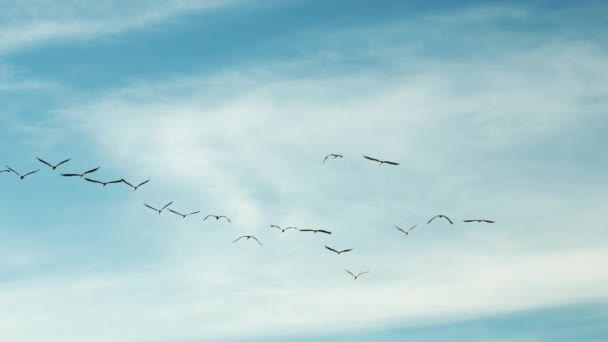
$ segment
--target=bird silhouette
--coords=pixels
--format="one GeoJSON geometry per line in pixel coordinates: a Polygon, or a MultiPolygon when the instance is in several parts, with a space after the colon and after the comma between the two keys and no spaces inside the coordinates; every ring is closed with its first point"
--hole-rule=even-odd
{"type": "Polygon", "coordinates": [[[355,280],[360,276],[364,274],[369,273],[369,271],[362,272],[356,275],[355,275],[351,272],[350,271],[345,269],[345,271],[351,275],[354,279],[355,280]]]}
{"type": "Polygon", "coordinates": [[[354,249],[349,249],[338,251],[330,247],[326,246],[325,247],[325,248],[336,253],[338,255],[342,253],[348,252],[353,250],[354,249]]]}
{"type": "Polygon", "coordinates": [[[404,233],[405,235],[409,235],[409,232],[413,230],[417,225],[415,225],[413,226],[407,230],[407,231],[400,228],[396,226],[394,227],[404,233]]]}
{"type": "Polygon", "coordinates": [[[123,181],[121,180],[117,180],[109,181],[105,182],[92,179],[85,177],[84,178],[85,180],[89,182],[100,184],[101,184],[105,187],[108,184],[113,184],[120,183],[123,181]]]}
{"type": "Polygon", "coordinates": [[[381,160],[371,157],[364,155],[363,156],[363,157],[369,160],[374,161],[379,163],[379,167],[380,166],[383,164],[395,165],[399,165],[399,163],[393,162],[391,161],[381,160]]]}
{"type": "Polygon", "coordinates": [[[26,176],[27,176],[35,173],[39,171],[39,169],[34,171],[32,171],[22,175],[10,167],[6,165],[5,165],[8,169],[9,171],[14,173],[18,175],[22,181],[26,176]]]}
{"type": "Polygon", "coordinates": [[[324,164],[326,160],[330,157],[333,159],[334,159],[338,158],[343,159],[343,156],[340,154],[329,154],[324,158],[323,162],[324,164]]]}
{"type": "Polygon", "coordinates": [[[286,230],[293,229],[299,229],[296,227],[291,227],[293,226],[287,227],[284,229],[279,226],[275,225],[270,225],[270,227],[273,227],[279,229],[283,234],[286,230]]]}
{"type": "Polygon", "coordinates": [[[447,216],[443,215],[437,215],[435,216],[428,221],[427,224],[431,223],[435,218],[442,218],[446,219],[449,223],[453,225],[453,223],[447,216]]]}
{"type": "Polygon", "coordinates": [[[168,203],[160,209],[157,209],[145,203],[143,203],[145,206],[153,210],[158,212],[159,216],[162,211],[173,203],[173,201],[172,201],[168,203]]]}
{"type": "Polygon", "coordinates": [[[8,172],[12,172],[8,169],[4,169],[6,170],[0,170],[0,173],[8,172]]]}
{"type": "Polygon", "coordinates": [[[184,218],[187,216],[192,215],[199,213],[201,212],[199,211],[197,211],[185,214],[180,213],[169,208],[168,210],[171,212],[181,216],[184,218]]]}
{"type": "Polygon", "coordinates": [[[469,220],[463,220],[463,222],[468,223],[472,222],[485,223],[495,223],[495,221],[483,219],[471,219],[469,220]]]}
{"type": "Polygon", "coordinates": [[[304,232],[313,232],[315,235],[318,232],[328,234],[333,234],[330,231],[318,229],[319,230],[313,229],[299,229],[299,231],[304,232]]]}
{"type": "Polygon", "coordinates": [[[252,239],[256,240],[257,243],[261,245],[263,244],[256,238],[256,237],[248,235],[243,235],[245,236],[242,236],[233,241],[233,243],[238,241],[239,240],[243,238],[246,238],[247,240],[252,239]]]}
{"type": "Polygon", "coordinates": [[[98,170],[101,167],[96,167],[96,168],[89,170],[79,174],[77,173],[69,173],[61,174],[61,176],[68,177],[78,177],[82,178],[86,175],[94,172],[98,170]]]}
{"type": "Polygon", "coordinates": [[[69,158],[55,165],[53,165],[46,161],[38,157],[37,158],[38,160],[44,164],[45,164],[52,168],[52,170],[54,170],[59,166],[65,163],[66,163],[72,159],[70,158],[69,158]]]}
{"type": "Polygon", "coordinates": [[[151,179],[145,180],[147,181],[142,182],[136,186],[133,185],[124,179],[121,179],[121,181],[131,187],[135,191],[141,186],[149,182],[150,180],[151,179]]]}
{"type": "Polygon", "coordinates": [[[231,222],[231,220],[227,217],[223,215],[208,215],[203,219],[205,220],[210,217],[214,217],[216,220],[216,221],[220,219],[218,218],[224,218],[229,222],[231,222]]]}

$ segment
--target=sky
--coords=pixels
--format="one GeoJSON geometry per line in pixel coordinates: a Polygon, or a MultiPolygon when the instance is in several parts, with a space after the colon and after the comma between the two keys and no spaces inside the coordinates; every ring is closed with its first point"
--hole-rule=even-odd
{"type": "Polygon", "coordinates": [[[608,232],[605,222],[608,179],[608,4],[602,1],[487,1],[234,0],[32,1],[0,0],[0,171],[7,165],[21,173],[41,169],[23,180],[8,171],[0,174],[0,341],[98,342],[300,341],[604,341],[608,339],[608,232]],[[123,183],[104,186],[60,175],[98,168],[90,177],[104,181],[124,178],[133,184],[151,180],[135,192],[123,183]],[[155,213],[143,204],[161,207],[170,201],[173,211],[201,213],[183,218],[166,211],[155,213]],[[272,229],[272,225],[331,230],[331,235],[272,229]],[[362,155],[398,162],[398,166],[374,164],[362,155]],[[35,158],[55,163],[72,158],[54,171],[35,158]],[[496,224],[464,223],[464,219],[491,219],[496,224]],[[207,214],[227,215],[232,221],[204,219],[207,214]],[[232,241],[242,235],[255,235],[263,245],[251,240],[232,241]],[[341,153],[345,158],[322,162],[328,153],[341,153]],[[337,256],[323,246],[353,250],[337,256]],[[438,219],[426,224],[436,214],[448,215],[454,224],[438,219]],[[370,272],[354,280],[345,270],[370,272]],[[407,237],[394,227],[416,227],[407,237]]]}

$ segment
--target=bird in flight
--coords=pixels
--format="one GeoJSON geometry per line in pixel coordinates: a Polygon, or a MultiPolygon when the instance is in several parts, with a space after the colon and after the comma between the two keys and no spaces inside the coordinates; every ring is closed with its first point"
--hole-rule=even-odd
{"type": "Polygon", "coordinates": [[[143,203],[145,206],[153,210],[158,212],[159,216],[161,212],[173,203],[173,201],[172,201],[168,203],[160,209],[157,209],[145,203],[143,203]]]}
{"type": "Polygon", "coordinates": [[[469,220],[463,220],[463,222],[468,223],[472,222],[485,223],[495,223],[495,221],[483,219],[471,219],[469,220]]]}
{"type": "Polygon", "coordinates": [[[381,160],[371,157],[363,155],[363,157],[369,160],[374,161],[379,163],[379,167],[380,166],[383,164],[395,165],[399,165],[399,163],[393,162],[391,161],[381,160]]]}
{"type": "Polygon", "coordinates": [[[131,187],[135,191],[141,186],[149,182],[150,180],[151,179],[145,180],[147,181],[142,182],[136,186],[133,185],[124,179],[121,179],[121,181],[131,187]]]}
{"type": "Polygon", "coordinates": [[[180,213],[169,208],[168,210],[171,212],[172,212],[183,217],[184,219],[186,216],[193,215],[201,212],[199,211],[197,211],[185,214],[180,213]]]}
{"type": "Polygon", "coordinates": [[[345,269],[345,271],[351,275],[351,277],[352,275],[355,281],[359,276],[360,276],[364,274],[369,273],[369,271],[362,272],[356,275],[355,275],[351,272],[350,271],[345,269]]]}
{"type": "Polygon", "coordinates": [[[292,229],[299,229],[296,227],[292,227],[294,226],[287,227],[284,229],[279,226],[275,225],[270,225],[270,227],[273,227],[281,230],[282,234],[283,233],[287,230],[292,229]]]}
{"type": "Polygon", "coordinates": [[[404,233],[405,235],[409,235],[409,232],[413,230],[417,225],[415,225],[413,226],[407,230],[407,231],[400,228],[396,226],[394,227],[404,233]]]}
{"type": "Polygon", "coordinates": [[[336,255],[340,255],[339,254],[347,252],[352,251],[352,249],[349,249],[338,251],[330,247],[326,246],[325,247],[325,248],[338,254],[336,255]]]}
{"type": "Polygon", "coordinates": [[[52,170],[54,170],[59,166],[65,163],[66,163],[72,159],[70,158],[69,158],[55,165],[53,165],[44,160],[40,159],[42,158],[37,157],[38,160],[44,164],[45,164],[52,168],[52,170]]]}
{"type": "Polygon", "coordinates": [[[101,184],[104,186],[106,186],[108,184],[112,184],[121,183],[122,181],[123,180],[119,180],[109,181],[105,182],[92,179],[85,177],[84,178],[85,180],[90,182],[95,183],[101,184]]]}
{"type": "Polygon", "coordinates": [[[203,219],[205,220],[210,217],[214,217],[216,220],[216,221],[220,219],[218,218],[224,218],[229,222],[231,222],[231,220],[227,217],[223,215],[208,215],[203,219]]]}
{"type": "Polygon", "coordinates": [[[233,243],[243,238],[246,238],[247,240],[252,239],[256,240],[257,243],[261,245],[263,244],[256,238],[256,237],[248,235],[243,235],[245,236],[242,236],[233,241],[233,243]]]}
{"type": "Polygon", "coordinates": [[[101,167],[96,167],[96,168],[89,170],[79,174],[75,173],[71,173],[61,174],[61,176],[68,177],[76,177],[76,176],[81,178],[86,175],[94,172],[98,170],[101,167]]]}
{"type": "Polygon", "coordinates": [[[39,169],[34,171],[32,171],[22,175],[13,169],[11,168],[7,165],[5,165],[8,169],[8,171],[12,172],[18,175],[22,181],[26,176],[27,176],[37,172],[39,171],[39,169]]]}
{"type": "Polygon", "coordinates": [[[318,232],[328,234],[333,234],[330,231],[318,229],[319,230],[311,229],[299,229],[299,231],[304,232],[313,232],[315,235],[318,232]]]}
{"type": "Polygon", "coordinates": [[[449,223],[453,225],[453,223],[447,216],[443,215],[437,215],[435,216],[428,221],[427,224],[431,223],[435,218],[442,218],[446,219],[449,223]]]}
{"type": "Polygon", "coordinates": [[[324,164],[326,160],[331,157],[333,159],[334,159],[338,158],[343,159],[343,156],[340,154],[329,154],[324,158],[323,162],[324,164]]]}

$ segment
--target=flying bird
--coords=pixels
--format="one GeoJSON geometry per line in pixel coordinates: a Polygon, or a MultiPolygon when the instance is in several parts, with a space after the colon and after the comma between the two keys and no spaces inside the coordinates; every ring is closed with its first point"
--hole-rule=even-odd
{"type": "Polygon", "coordinates": [[[351,275],[351,277],[352,275],[355,281],[359,276],[360,276],[364,274],[369,273],[369,271],[362,272],[356,275],[355,275],[351,272],[350,271],[345,269],[345,271],[351,275]]]}
{"type": "Polygon", "coordinates": [[[334,159],[338,158],[343,159],[343,156],[340,154],[329,154],[324,158],[323,162],[324,164],[326,160],[331,157],[333,159],[334,159]]]}
{"type": "Polygon", "coordinates": [[[171,209],[168,209],[169,211],[181,216],[184,218],[187,216],[192,215],[199,213],[201,212],[199,211],[197,211],[185,214],[180,213],[171,209]]]}
{"type": "Polygon", "coordinates": [[[208,215],[203,219],[205,220],[210,217],[214,217],[216,220],[216,221],[220,219],[218,218],[224,218],[229,222],[231,222],[231,220],[227,217],[223,215],[208,215]]]}
{"type": "Polygon", "coordinates": [[[291,226],[284,229],[279,226],[275,225],[271,225],[270,227],[272,227],[280,229],[283,234],[286,230],[293,229],[299,229],[295,227],[293,227],[291,226]]]}
{"type": "Polygon", "coordinates": [[[363,155],[363,157],[369,160],[374,161],[379,163],[379,167],[380,166],[383,164],[395,165],[399,165],[399,163],[393,162],[391,161],[381,160],[371,157],[363,155]]]}
{"type": "Polygon", "coordinates": [[[485,223],[495,223],[495,221],[483,219],[471,219],[469,220],[463,220],[463,222],[468,223],[472,222],[485,223]]]}
{"type": "Polygon", "coordinates": [[[427,224],[431,223],[435,218],[442,218],[446,219],[449,223],[453,225],[453,223],[447,216],[443,215],[437,215],[435,216],[428,221],[427,224]]]}
{"type": "Polygon", "coordinates": [[[13,169],[6,165],[5,165],[8,169],[8,171],[12,172],[18,175],[22,181],[26,176],[27,176],[37,172],[39,171],[39,169],[34,171],[32,171],[22,175],[13,169]]]}
{"type": "Polygon", "coordinates": [[[263,244],[256,238],[256,237],[248,235],[243,235],[245,236],[242,236],[233,241],[233,243],[243,238],[246,238],[247,240],[252,239],[256,240],[257,243],[261,245],[263,244]]]}
{"type": "Polygon", "coordinates": [[[409,232],[413,230],[417,225],[415,225],[413,226],[407,230],[407,231],[400,228],[396,226],[394,227],[404,233],[405,235],[409,235],[409,232]]]}
{"type": "Polygon", "coordinates": [[[299,229],[299,231],[304,232],[308,232],[312,231],[315,235],[318,232],[328,234],[333,234],[330,231],[318,229],[319,230],[311,229],[299,229]]]}
{"type": "Polygon", "coordinates": [[[90,182],[95,183],[101,184],[104,186],[106,186],[108,184],[112,184],[121,183],[122,181],[123,180],[119,180],[109,181],[105,182],[92,179],[85,177],[84,178],[85,180],[90,182]]]}
{"type": "Polygon", "coordinates": [[[136,186],[133,185],[124,179],[121,179],[121,181],[131,187],[135,191],[141,186],[149,182],[150,180],[151,179],[145,180],[147,181],[142,182],[136,186]]]}
{"type": "Polygon", "coordinates": [[[44,160],[40,159],[42,158],[37,157],[38,160],[44,164],[45,164],[52,168],[52,170],[54,170],[59,166],[65,163],[66,163],[72,159],[70,158],[69,158],[55,165],[53,165],[44,160]]]}
{"type": "Polygon", "coordinates": [[[145,203],[143,203],[145,206],[153,210],[158,212],[159,216],[163,210],[173,203],[173,201],[172,201],[168,203],[160,209],[157,209],[145,203]]]}
{"type": "Polygon", "coordinates": [[[339,254],[347,252],[352,251],[352,249],[348,249],[340,251],[338,251],[330,247],[326,246],[325,247],[325,248],[338,254],[336,255],[340,255],[339,254]]]}
{"type": "Polygon", "coordinates": [[[68,177],[79,177],[81,178],[86,175],[94,172],[98,170],[101,167],[96,167],[96,168],[89,170],[79,174],[75,173],[71,173],[61,174],[61,176],[68,177]]]}

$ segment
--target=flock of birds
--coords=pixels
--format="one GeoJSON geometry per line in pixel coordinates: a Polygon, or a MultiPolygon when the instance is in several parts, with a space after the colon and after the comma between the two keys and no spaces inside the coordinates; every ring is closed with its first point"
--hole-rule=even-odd
{"type": "MultiPolygon", "coordinates": [[[[135,185],[122,178],[110,181],[102,181],[90,178],[89,175],[99,170],[100,166],[80,173],[60,173],[64,177],[78,177],[92,183],[104,185],[124,183],[135,191],[140,187],[148,183],[151,179],[148,179],[135,185]]],[[[171,201],[163,206],[159,209],[144,202],[144,206],[160,214],[166,210],[183,218],[200,213],[200,211],[195,211],[187,213],[181,213],[169,207],[174,203],[171,201]]],[[[332,234],[332,232],[324,229],[302,229],[293,226],[289,226],[284,228],[273,224],[269,228],[275,228],[284,233],[288,230],[296,230],[302,232],[307,232],[327,234],[332,234]]],[[[39,169],[22,174],[5,164],[7,169],[0,170],[0,174],[6,172],[15,174],[22,180],[31,175],[41,171],[39,169]]],[[[384,164],[396,166],[400,163],[375,158],[363,155],[365,159],[375,162],[380,166],[384,164]]],[[[52,164],[42,159],[37,157],[38,161],[55,170],[60,166],[70,161],[71,157],[56,164],[52,164]]],[[[230,218],[224,215],[209,214],[203,220],[213,218],[217,221],[223,219],[231,224],[230,218]]],[[[450,224],[454,224],[452,220],[446,215],[439,214],[431,218],[427,223],[428,225],[436,219],[444,219],[450,224]]],[[[257,237],[250,235],[244,235],[235,239],[233,243],[243,239],[256,241],[261,246],[263,245],[257,237]]],[[[486,219],[467,219],[462,222],[469,223],[495,223],[495,221],[486,219]]],[[[325,245],[326,249],[338,255],[352,251],[353,248],[338,250],[325,245]]],[[[329,159],[343,159],[343,154],[327,154],[323,160],[323,164],[329,159]]],[[[394,227],[407,236],[417,227],[417,224],[407,229],[403,229],[397,226],[394,227]]],[[[369,273],[369,270],[355,274],[345,268],[346,272],[352,276],[355,281],[359,276],[369,273]]]]}

